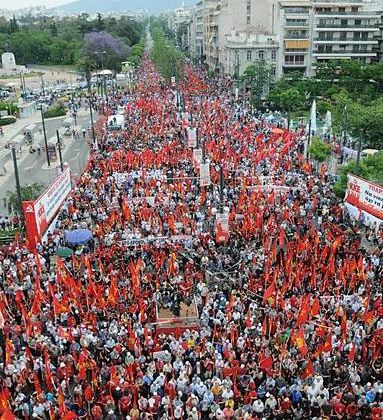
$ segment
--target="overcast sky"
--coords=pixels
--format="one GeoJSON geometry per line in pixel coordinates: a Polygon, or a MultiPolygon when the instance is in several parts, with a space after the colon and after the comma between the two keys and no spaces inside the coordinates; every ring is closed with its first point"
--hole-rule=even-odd
{"type": "Polygon", "coordinates": [[[0,8],[7,9],[15,9],[27,7],[32,6],[46,5],[51,7],[70,2],[72,0],[0,0],[0,8]]]}

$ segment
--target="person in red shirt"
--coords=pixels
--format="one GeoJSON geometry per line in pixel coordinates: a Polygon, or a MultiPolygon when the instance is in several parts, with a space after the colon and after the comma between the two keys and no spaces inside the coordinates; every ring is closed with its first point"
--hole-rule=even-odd
{"type": "Polygon", "coordinates": [[[345,404],[340,401],[338,401],[334,406],[335,415],[340,419],[342,419],[346,412],[346,408],[345,404]]]}

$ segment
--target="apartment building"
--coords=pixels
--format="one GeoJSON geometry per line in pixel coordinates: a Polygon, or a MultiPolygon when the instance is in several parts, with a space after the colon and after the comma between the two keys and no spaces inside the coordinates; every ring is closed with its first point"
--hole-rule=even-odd
{"type": "Polygon", "coordinates": [[[313,13],[310,0],[282,0],[279,4],[279,23],[280,45],[277,63],[278,69],[276,74],[281,75],[286,74],[292,71],[301,71],[305,76],[309,76],[311,72],[311,45],[313,13]]]}
{"type": "Polygon", "coordinates": [[[316,64],[330,60],[337,59],[357,59],[366,63],[370,63],[377,60],[377,55],[376,48],[378,44],[376,37],[379,33],[379,25],[380,17],[374,12],[364,11],[362,0],[313,0],[312,6],[314,15],[312,39],[312,66],[314,72],[316,64]]]}

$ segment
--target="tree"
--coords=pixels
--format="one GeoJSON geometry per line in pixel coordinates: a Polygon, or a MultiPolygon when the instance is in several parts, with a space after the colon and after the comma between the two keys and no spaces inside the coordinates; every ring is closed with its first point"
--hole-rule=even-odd
{"type": "Polygon", "coordinates": [[[57,37],[58,33],[57,27],[55,21],[52,21],[51,25],[50,26],[50,30],[51,34],[53,37],[57,37]]]}
{"type": "Polygon", "coordinates": [[[9,33],[11,34],[18,31],[19,30],[19,26],[15,17],[15,15],[13,15],[13,17],[10,21],[9,29],[9,33]]]}
{"type": "Polygon", "coordinates": [[[374,155],[366,157],[361,159],[359,167],[357,165],[355,160],[352,161],[345,165],[340,168],[340,176],[334,186],[334,191],[338,197],[343,198],[347,187],[347,175],[350,173],[359,176],[364,179],[375,182],[383,186],[383,151],[374,155]]]}
{"type": "Polygon", "coordinates": [[[107,68],[115,70],[119,70],[121,67],[121,60],[125,59],[128,54],[128,50],[125,44],[119,39],[107,32],[102,31],[100,32],[92,32],[85,35],[85,45],[83,50],[85,57],[91,60],[100,68],[104,65],[104,68],[107,68]]]}
{"type": "MultiPolygon", "coordinates": [[[[44,185],[37,183],[33,183],[33,184],[21,187],[21,195],[22,201],[32,201],[38,198],[41,194],[44,189],[44,185]]],[[[22,210],[18,200],[18,196],[16,191],[7,191],[8,203],[8,210],[10,214],[12,210],[21,215],[22,210]]]]}
{"type": "Polygon", "coordinates": [[[158,70],[169,82],[173,76],[178,80],[180,78],[183,72],[183,56],[169,39],[165,37],[164,31],[159,26],[154,26],[152,29],[153,46],[152,51],[152,59],[158,70]]]}
{"type": "Polygon", "coordinates": [[[250,88],[251,96],[250,100],[253,105],[258,106],[260,105],[264,97],[268,92],[270,87],[271,75],[271,66],[266,61],[262,59],[263,60],[257,60],[254,64],[250,65],[245,69],[242,79],[245,83],[246,87],[250,88]]]}
{"type": "Polygon", "coordinates": [[[316,162],[321,163],[323,162],[330,156],[331,152],[331,146],[327,143],[321,140],[317,137],[314,137],[311,143],[310,148],[310,157],[316,161],[316,162]]]}
{"type": "Polygon", "coordinates": [[[99,32],[104,31],[105,29],[105,24],[103,19],[101,13],[97,13],[97,18],[95,24],[95,30],[99,32]]]}

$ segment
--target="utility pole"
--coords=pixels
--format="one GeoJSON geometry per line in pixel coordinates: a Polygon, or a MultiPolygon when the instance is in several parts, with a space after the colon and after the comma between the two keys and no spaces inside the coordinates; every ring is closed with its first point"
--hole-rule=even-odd
{"type": "MultiPolygon", "coordinates": [[[[16,151],[15,146],[12,146],[12,155],[14,168],[15,176],[16,188],[18,199],[20,209],[22,209],[22,199],[20,182],[19,177],[18,167],[17,162],[16,151]]],[[[21,213],[22,215],[22,210],[21,213]]]]}
{"type": "Polygon", "coordinates": [[[47,138],[45,125],[45,121],[43,113],[43,104],[41,104],[41,113],[42,123],[44,138],[46,155],[48,167],[50,167],[50,160],[48,148],[47,138]]]}
{"type": "Polygon", "coordinates": [[[347,115],[347,105],[345,105],[344,110],[344,122],[343,129],[343,141],[341,147],[341,164],[343,164],[344,157],[342,149],[342,147],[346,146],[347,134],[347,122],[348,124],[347,115]]]}
{"type": "Polygon", "coordinates": [[[356,167],[359,168],[360,166],[360,161],[362,145],[362,135],[364,130],[362,129],[361,128],[358,142],[358,147],[357,154],[356,167]]]}
{"type": "Polygon", "coordinates": [[[61,141],[59,133],[59,130],[56,130],[57,140],[57,146],[59,154],[60,164],[61,172],[63,172],[64,168],[63,164],[62,153],[61,141]]]}
{"type": "Polygon", "coordinates": [[[93,104],[92,99],[92,94],[90,80],[90,74],[88,71],[86,74],[88,89],[88,97],[90,114],[91,122],[92,137],[93,145],[97,144],[96,143],[96,138],[94,129],[93,112],[92,108],[93,104]]]}
{"type": "Polygon", "coordinates": [[[44,87],[45,83],[44,85],[43,73],[40,73],[41,81],[42,93],[44,97],[45,95],[45,85],[44,87]]]}

